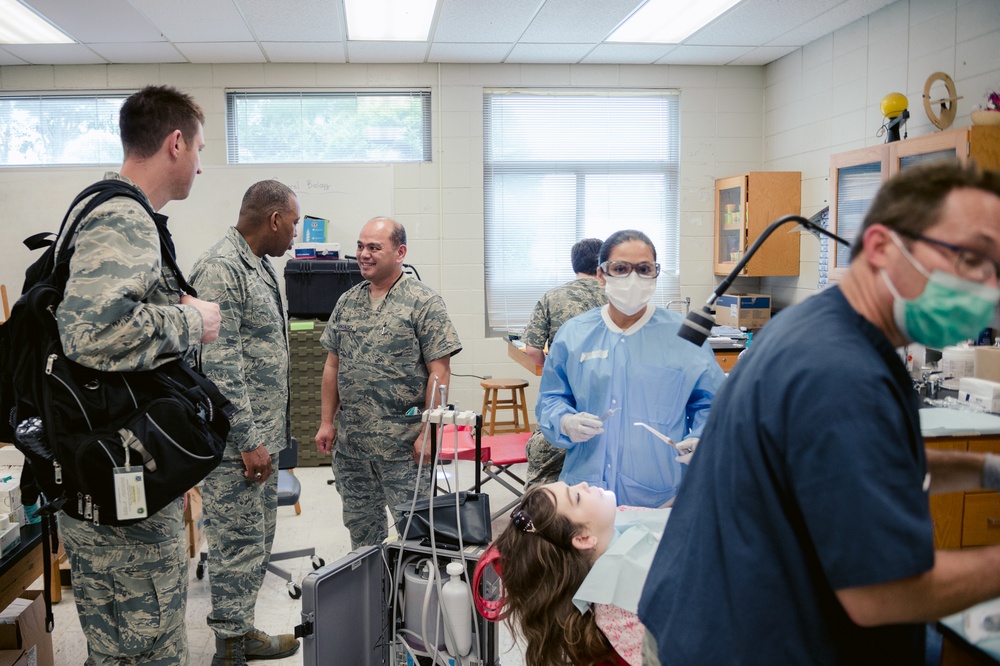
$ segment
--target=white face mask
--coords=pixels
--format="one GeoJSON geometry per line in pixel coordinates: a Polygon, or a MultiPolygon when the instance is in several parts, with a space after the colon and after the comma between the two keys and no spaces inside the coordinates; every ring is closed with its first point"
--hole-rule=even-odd
{"type": "Polygon", "coordinates": [[[656,279],[641,278],[634,271],[627,276],[623,277],[612,277],[605,275],[605,291],[610,303],[624,315],[631,316],[644,309],[654,293],[656,288],[656,279]]]}

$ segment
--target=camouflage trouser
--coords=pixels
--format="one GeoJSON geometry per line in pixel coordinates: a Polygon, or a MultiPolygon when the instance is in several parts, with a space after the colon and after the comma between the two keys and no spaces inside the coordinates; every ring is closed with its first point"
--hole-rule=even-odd
{"type": "MultiPolygon", "coordinates": [[[[341,496],[343,507],[343,522],[351,533],[352,550],[367,545],[379,545],[388,537],[388,528],[385,510],[387,505],[393,513],[394,521],[399,519],[394,510],[397,505],[411,502],[413,497],[417,466],[413,459],[398,461],[378,458],[360,459],[346,456],[335,448],[332,463],[338,492],[341,496]]],[[[425,468],[422,476],[419,497],[426,497],[428,473],[425,468]]]]}
{"type": "Polygon", "coordinates": [[[526,455],[528,463],[526,485],[531,486],[538,484],[545,484],[558,481],[563,465],[565,457],[565,450],[554,446],[547,441],[540,430],[536,430],[531,436],[526,444],[526,455]]]}
{"type": "Polygon", "coordinates": [[[254,628],[254,610],[259,590],[263,582],[274,538],[277,506],[277,484],[278,454],[271,455],[273,473],[263,485],[244,478],[244,464],[238,453],[234,460],[227,450],[227,457],[204,481],[202,490],[204,499],[205,531],[209,549],[209,573],[212,607],[206,621],[219,639],[241,636],[254,628]]]}
{"type": "Polygon", "coordinates": [[[185,621],[188,569],[183,519],[183,499],[178,499],[141,523],[124,527],[97,526],[59,513],[59,531],[71,564],[72,583],[78,614],[88,644],[89,664],[187,666],[189,658],[185,621]]]}

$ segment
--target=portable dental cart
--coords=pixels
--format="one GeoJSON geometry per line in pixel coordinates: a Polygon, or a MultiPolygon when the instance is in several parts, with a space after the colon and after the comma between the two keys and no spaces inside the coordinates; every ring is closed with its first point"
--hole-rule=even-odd
{"type": "MultiPolygon", "coordinates": [[[[303,665],[308,666],[327,666],[331,664],[350,664],[354,666],[413,666],[431,663],[431,659],[422,655],[428,650],[408,632],[420,633],[422,604],[427,582],[414,577],[421,561],[431,558],[431,549],[414,540],[367,547],[352,552],[338,561],[311,573],[303,580],[302,625],[296,628],[296,634],[303,638],[303,665]],[[391,581],[398,559],[405,557],[400,581],[391,581]],[[391,628],[394,602],[397,606],[397,622],[404,631],[399,633],[391,628]],[[400,640],[407,640],[417,659],[401,644],[400,640]]],[[[474,624],[471,659],[458,660],[448,654],[442,632],[438,635],[441,663],[457,666],[499,666],[496,624],[486,620],[473,609],[472,620],[474,624]]],[[[464,577],[470,582],[484,546],[467,546],[464,551],[466,564],[464,577]]],[[[484,596],[494,596],[498,584],[497,578],[484,576],[480,592],[484,596]]],[[[458,552],[439,548],[438,559],[443,571],[447,562],[460,559],[458,552]]],[[[426,634],[429,638],[435,631],[432,620],[437,611],[435,602],[429,609],[426,634]]]]}
{"type": "MultiPolygon", "coordinates": [[[[354,666],[424,666],[432,664],[454,666],[499,666],[496,625],[477,613],[471,599],[471,651],[464,657],[449,655],[438,598],[438,588],[432,575],[435,567],[445,582],[445,570],[449,562],[464,562],[462,579],[471,585],[476,565],[487,546],[469,544],[460,552],[458,548],[438,541],[436,563],[433,549],[421,539],[397,540],[380,546],[369,546],[353,551],[341,559],[308,574],[302,581],[302,622],[294,632],[303,639],[303,662],[305,666],[327,666],[331,664],[350,664],[354,666]],[[437,662],[432,661],[432,653],[440,656],[437,662]]],[[[491,569],[481,580],[478,594],[487,600],[499,598],[499,580],[491,569]]],[[[474,491],[478,493],[481,480],[478,467],[481,417],[468,412],[459,414],[474,423],[477,460],[474,491]]],[[[435,424],[450,421],[438,412],[435,424]]],[[[450,423],[455,424],[456,414],[452,411],[450,423]]]]}

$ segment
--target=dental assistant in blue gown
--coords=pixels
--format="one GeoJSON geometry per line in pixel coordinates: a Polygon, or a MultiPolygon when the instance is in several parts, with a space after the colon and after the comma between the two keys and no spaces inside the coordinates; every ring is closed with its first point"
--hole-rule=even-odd
{"type": "Polygon", "coordinates": [[[693,449],[702,430],[714,397],[725,377],[707,344],[698,349],[676,335],[683,319],[679,314],[649,304],[659,272],[654,245],[644,233],[625,229],[607,238],[600,252],[598,280],[604,287],[610,303],[571,319],[562,326],[550,346],[541,381],[535,416],[548,442],[568,450],[560,479],[570,485],[583,481],[614,492],[619,505],[659,507],[673,499],[682,479],[682,463],[689,459],[635,422],[642,422],[679,443],[684,450],[693,449]]]}

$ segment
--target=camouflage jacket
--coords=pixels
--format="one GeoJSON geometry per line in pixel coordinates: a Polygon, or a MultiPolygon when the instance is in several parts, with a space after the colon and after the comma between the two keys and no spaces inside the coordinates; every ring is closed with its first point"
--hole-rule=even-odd
{"type": "Polygon", "coordinates": [[[417,279],[403,275],[373,311],[367,281],[353,287],[339,299],[321,338],[322,346],[339,357],[338,386],[340,401],[336,447],[351,457],[379,456],[388,459],[408,459],[412,454],[413,444],[421,430],[420,414],[425,409],[428,374],[425,363],[460,352],[462,346],[441,297],[417,279]],[[412,408],[416,408],[418,416],[404,416],[412,408]]]}
{"type": "MultiPolygon", "coordinates": [[[[186,355],[187,351],[199,345],[202,334],[202,317],[194,307],[179,305],[181,293],[175,275],[161,261],[160,241],[155,224],[139,202],[127,197],[115,197],[100,206],[80,224],[63,301],[56,310],[61,343],[68,358],[82,365],[104,371],[148,370],[186,355]]],[[[105,178],[134,183],[114,172],[106,172],[105,178]]]]}
{"type": "Polygon", "coordinates": [[[560,326],[570,319],[594,308],[602,306],[608,302],[603,288],[595,278],[586,277],[555,287],[544,294],[534,308],[522,338],[525,344],[543,350],[547,344],[552,342],[560,326]]]}
{"type": "Polygon", "coordinates": [[[191,273],[191,279],[201,298],[219,304],[221,315],[220,336],[216,341],[204,346],[202,359],[205,372],[237,408],[227,442],[227,455],[251,451],[263,444],[272,455],[287,447],[290,436],[289,358],[287,324],[278,286],[276,271],[267,257],[257,257],[237,230],[231,227],[223,238],[207,250],[197,261],[191,273]]]}

